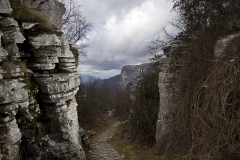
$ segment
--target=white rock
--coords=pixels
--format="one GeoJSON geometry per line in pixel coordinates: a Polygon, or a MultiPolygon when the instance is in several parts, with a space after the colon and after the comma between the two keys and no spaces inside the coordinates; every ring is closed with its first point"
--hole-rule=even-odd
{"type": "Polygon", "coordinates": [[[17,21],[12,18],[8,17],[0,19],[0,26],[8,27],[13,26],[18,27],[19,26],[17,21]]]}
{"type": "Polygon", "coordinates": [[[40,23],[34,23],[22,22],[22,25],[23,29],[30,29],[36,25],[40,23]]]}
{"type": "Polygon", "coordinates": [[[11,5],[10,4],[8,0],[0,0],[0,13],[6,14],[10,14],[12,11],[11,5]]]}

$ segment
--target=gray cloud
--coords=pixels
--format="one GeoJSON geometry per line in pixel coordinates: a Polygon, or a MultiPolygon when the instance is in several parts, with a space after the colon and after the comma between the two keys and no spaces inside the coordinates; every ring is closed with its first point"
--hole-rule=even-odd
{"type": "Polygon", "coordinates": [[[162,27],[166,27],[169,32],[176,32],[173,27],[169,26],[168,21],[172,21],[172,15],[170,11],[172,7],[172,2],[164,0],[113,0],[82,0],[81,4],[85,6],[85,15],[87,19],[94,23],[94,29],[88,34],[89,40],[87,43],[91,46],[87,50],[88,54],[87,58],[81,60],[82,62],[78,68],[79,72],[92,73],[100,72],[105,74],[100,78],[105,78],[108,76],[114,76],[106,73],[116,74],[120,70],[123,65],[132,64],[137,64],[147,62],[150,56],[147,52],[147,42],[150,42],[158,33],[162,27]]]}

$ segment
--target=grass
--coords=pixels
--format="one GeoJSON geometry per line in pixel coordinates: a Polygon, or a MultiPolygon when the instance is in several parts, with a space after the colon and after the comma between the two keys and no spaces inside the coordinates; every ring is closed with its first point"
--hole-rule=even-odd
{"type": "Polygon", "coordinates": [[[127,160],[166,160],[166,157],[164,156],[159,156],[155,154],[153,147],[138,146],[137,144],[131,141],[130,136],[131,136],[129,132],[126,132],[126,128],[129,126],[126,124],[121,124],[121,126],[117,129],[115,134],[111,140],[108,142],[122,155],[124,155],[124,159],[127,160]]]}
{"type": "Polygon", "coordinates": [[[17,66],[14,62],[10,61],[5,61],[3,64],[3,70],[7,72],[17,71],[16,70],[17,66]]]}
{"type": "Polygon", "coordinates": [[[16,71],[17,67],[18,67],[20,68],[22,72],[26,72],[27,70],[26,64],[23,62],[19,60],[5,60],[7,61],[3,62],[2,67],[3,65],[3,70],[7,72],[11,72],[16,71]]]}

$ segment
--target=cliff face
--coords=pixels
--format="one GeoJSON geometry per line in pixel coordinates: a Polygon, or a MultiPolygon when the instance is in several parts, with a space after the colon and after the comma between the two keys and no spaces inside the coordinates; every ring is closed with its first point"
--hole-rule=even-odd
{"type": "MultiPolygon", "coordinates": [[[[0,131],[0,159],[19,159],[23,158],[42,159],[85,159],[85,155],[80,142],[79,131],[78,117],[76,109],[77,105],[75,97],[80,81],[76,69],[74,56],[70,49],[69,42],[60,37],[60,31],[49,32],[45,33],[43,30],[39,31],[38,23],[34,23],[13,18],[11,14],[13,10],[8,0],[0,0],[0,131]]],[[[33,1],[23,0],[31,8],[37,9],[40,17],[45,17],[48,21],[53,23],[60,30],[61,26],[60,20],[65,10],[63,5],[54,0],[50,1],[33,1]]]]}
{"type": "Polygon", "coordinates": [[[108,79],[106,79],[102,82],[107,83],[113,85],[118,85],[125,88],[130,89],[130,87],[134,84],[136,80],[142,77],[148,73],[149,72],[153,70],[157,67],[156,63],[143,63],[145,64],[135,65],[127,65],[122,67],[121,74],[115,76],[108,79]]]}
{"type": "Polygon", "coordinates": [[[146,64],[136,65],[129,65],[123,66],[122,71],[121,69],[121,74],[119,84],[124,87],[127,87],[129,84],[129,88],[138,78],[140,78],[148,73],[149,71],[153,69],[153,64],[151,63],[144,63],[146,64]]]}
{"type": "Polygon", "coordinates": [[[158,84],[160,99],[159,105],[158,116],[156,124],[156,135],[155,137],[157,142],[163,136],[167,133],[169,126],[171,123],[171,117],[167,117],[169,113],[169,107],[168,109],[169,102],[169,98],[167,90],[167,87],[170,82],[168,77],[166,76],[170,76],[168,72],[168,70],[170,66],[171,59],[171,55],[175,48],[179,46],[180,45],[176,43],[172,43],[172,44],[168,46],[163,48],[164,53],[165,57],[160,59],[159,60],[160,71],[159,73],[158,84]]]}

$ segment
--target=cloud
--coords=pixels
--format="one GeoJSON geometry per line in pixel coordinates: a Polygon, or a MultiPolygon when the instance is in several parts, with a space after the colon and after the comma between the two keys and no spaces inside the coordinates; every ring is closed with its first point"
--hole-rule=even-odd
{"type": "Polygon", "coordinates": [[[163,0],[120,0],[81,0],[82,3],[85,7],[85,17],[94,23],[94,28],[88,35],[89,39],[88,43],[91,47],[87,49],[88,54],[86,59],[82,59],[82,64],[80,64],[78,68],[79,72],[84,72],[88,71],[90,73],[96,71],[100,73],[107,72],[113,70],[120,70],[123,65],[132,64],[137,64],[147,62],[150,56],[147,52],[147,43],[151,41],[158,33],[162,27],[166,27],[168,31],[173,32],[176,30],[169,26],[168,21],[172,21],[173,16],[170,12],[172,6],[172,2],[163,0]]]}

